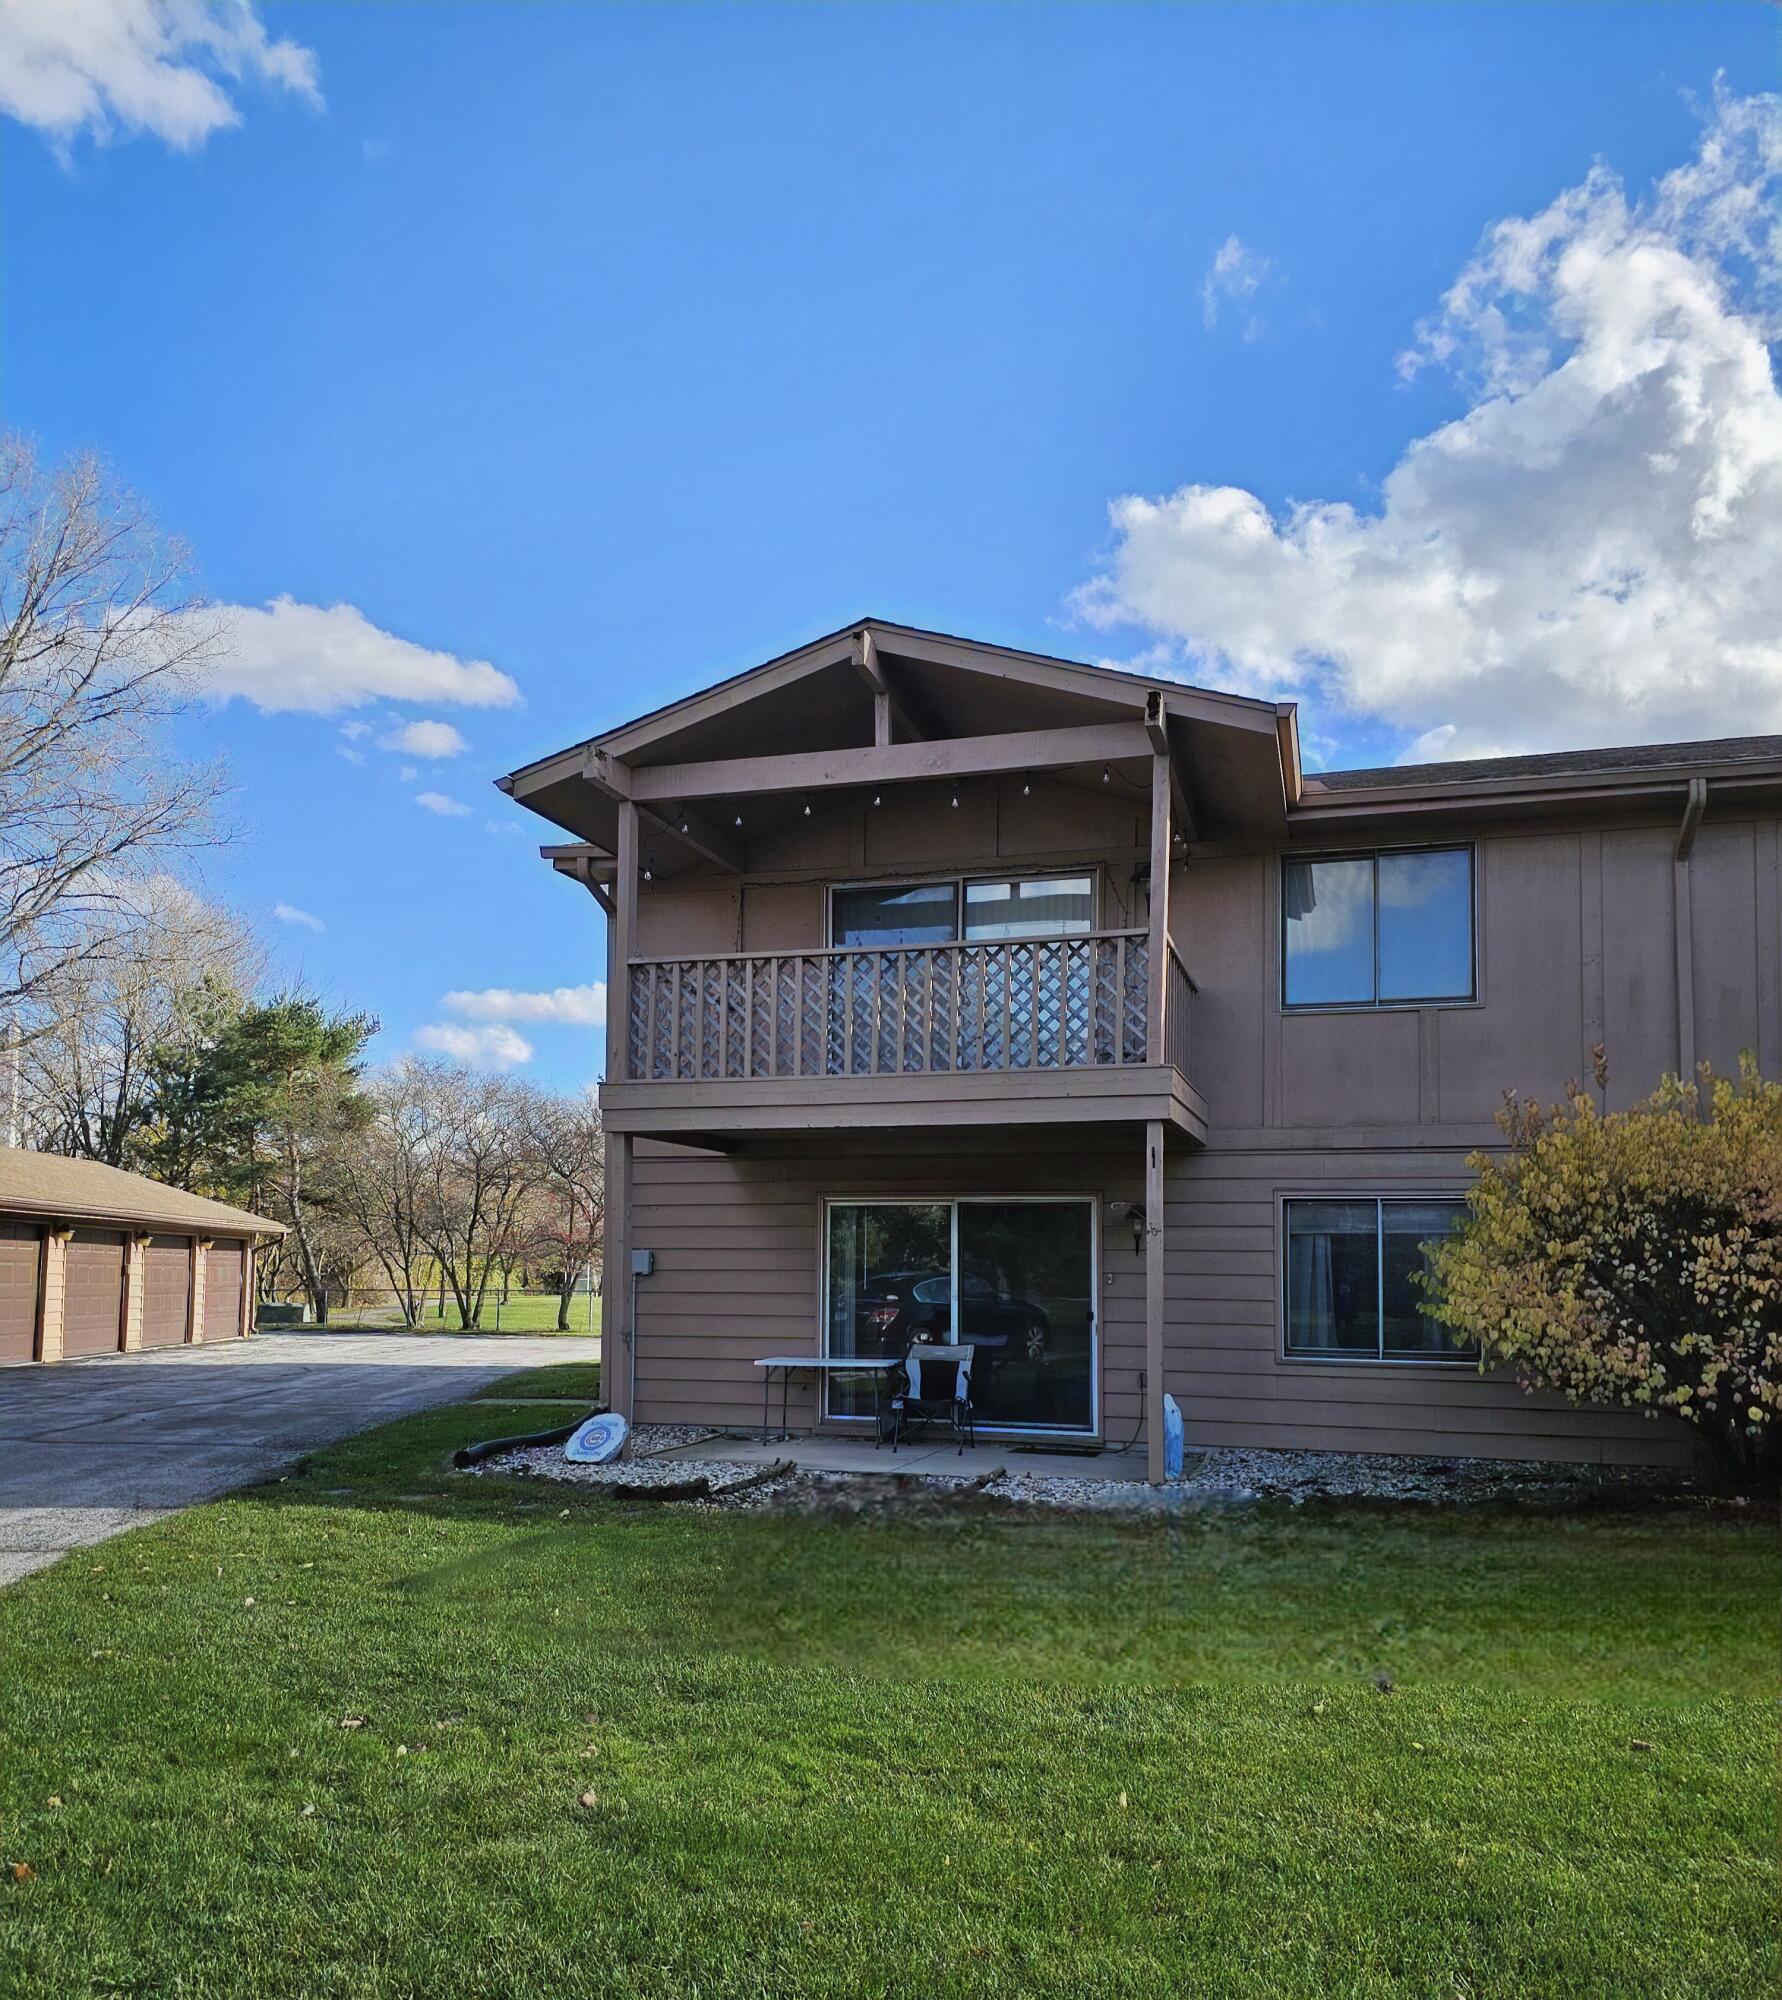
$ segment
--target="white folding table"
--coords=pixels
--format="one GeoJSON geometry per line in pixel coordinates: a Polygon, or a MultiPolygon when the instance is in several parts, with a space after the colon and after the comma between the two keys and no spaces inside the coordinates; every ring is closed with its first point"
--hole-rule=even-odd
{"type": "Polygon", "coordinates": [[[843,1357],[804,1355],[777,1355],[759,1358],[754,1362],[764,1375],[762,1442],[767,1442],[770,1420],[770,1394],[773,1371],[780,1370],[782,1383],[782,1434],[786,1431],[790,1380],[793,1374],[803,1372],[819,1378],[847,1375],[869,1375],[873,1378],[875,1395],[875,1440],[879,1433],[883,1411],[883,1388],[886,1377],[904,1365],[898,1358],[843,1357]]]}

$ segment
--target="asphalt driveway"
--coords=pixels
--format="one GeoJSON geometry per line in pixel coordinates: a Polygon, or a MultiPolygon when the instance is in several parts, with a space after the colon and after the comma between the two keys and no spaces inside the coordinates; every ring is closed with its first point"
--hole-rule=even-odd
{"type": "Polygon", "coordinates": [[[71,1548],[86,1546],[273,1473],[312,1449],[419,1409],[460,1399],[515,1369],[596,1358],[599,1341],[575,1337],[264,1332],[247,1341],[0,1370],[0,1586],[52,1563],[71,1548]]]}

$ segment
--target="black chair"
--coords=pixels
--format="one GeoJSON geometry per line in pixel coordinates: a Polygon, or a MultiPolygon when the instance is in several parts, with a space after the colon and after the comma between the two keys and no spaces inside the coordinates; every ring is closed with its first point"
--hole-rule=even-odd
{"type": "Polygon", "coordinates": [[[892,1392],[890,1414],[892,1450],[917,1427],[949,1419],[962,1456],[967,1442],[975,1446],[974,1408],[971,1396],[971,1379],[975,1348],[970,1344],[912,1344],[904,1360],[905,1384],[892,1392]]]}

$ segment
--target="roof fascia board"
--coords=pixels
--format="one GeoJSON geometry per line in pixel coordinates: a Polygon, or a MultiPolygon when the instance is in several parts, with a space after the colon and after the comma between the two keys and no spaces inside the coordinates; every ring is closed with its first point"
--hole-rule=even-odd
{"type": "Polygon", "coordinates": [[[877,746],[872,748],[784,754],[632,769],[627,776],[631,796],[639,802],[733,796],[754,792],[794,792],[972,776],[1152,756],[1142,719],[1128,722],[877,746]]]}
{"type": "Polygon", "coordinates": [[[1305,793],[1289,817],[1294,824],[1324,823],[1350,818],[1387,816],[1399,812],[1468,811],[1504,805],[1639,802],[1686,794],[1691,779],[1712,780],[1717,797],[1727,790],[1775,786],[1782,781],[1782,764],[1749,762],[1689,768],[1675,766],[1638,772],[1621,771],[1594,776],[1569,772],[1546,779],[1515,778],[1442,785],[1385,786],[1305,793]]]}

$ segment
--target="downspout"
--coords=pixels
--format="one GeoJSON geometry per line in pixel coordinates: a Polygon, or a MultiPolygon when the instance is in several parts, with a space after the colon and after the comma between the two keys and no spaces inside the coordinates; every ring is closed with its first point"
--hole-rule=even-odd
{"type": "Polygon", "coordinates": [[[1696,1041],[1693,975],[1693,951],[1690,861],[1695,839],[1704,814],[1708,795],[1708,781],[1702,778],[1689,779],[1685,809],[1675,845],[1673,866],[1675,965],[1678,1032],[1678,1074],[1685,1082],[1694,1077],[1696,1065],[1696,1041]]]}

